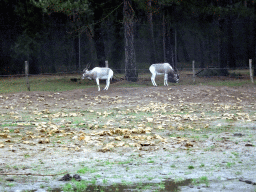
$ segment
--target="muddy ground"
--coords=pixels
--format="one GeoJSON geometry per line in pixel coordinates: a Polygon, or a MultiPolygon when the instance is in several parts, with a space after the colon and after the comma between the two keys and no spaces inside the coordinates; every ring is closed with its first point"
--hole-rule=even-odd
{"type": "MultiPolygon", "coordinates": [[[[110,86],[109,90],[98,92],[97,87],[63,92],[26,92],[11,94],[0,94],[0,191],[51,191],[51,189],[60,189],[69,181],[58,181],[62,176],[68,173],[72,175],[79,174],[82,180],[94,185],[109,186],[110,191],[120,183],[127,188],[118,187],[117,191],[169,191],[173,190],[194,191],[256,191],[256,153],[255,148],[256,140],[256,90],[256,86],[230,87],[194,86],[176,86],[165,87],[147,87],[125,88],[110,86]],[[167,184],[169,180],[177,183],[187,179],[192,179],[184,186],[174,187],[167,184]]],[[[107,191],[108,187],[103,190],[107,191]]]]}

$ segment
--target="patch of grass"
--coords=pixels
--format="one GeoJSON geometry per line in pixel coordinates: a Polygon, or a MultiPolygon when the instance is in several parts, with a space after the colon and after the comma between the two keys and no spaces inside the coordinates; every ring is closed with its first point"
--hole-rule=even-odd
{"type": "Polygon", "coordinates": [[[194,166],[190,165],[189,164],[188,169],[194,169],[194,166]]]}
{"type": "Polygon", "coordinates": [[[240,171],[235,172],[236,175],[241,175],[243,173],[240,171]]]}
{"type": "Polygon", "coordinates": [[[94,178],[91,182],[92,185],[96,185],[97,180],[94,178]]]}
{"type": "MultiPolygon", "coordinates": [[[[70,81],[70,77],[66,76],[32,76],[34,77],[29,77],[29,82],[31,91],[64,91],[76,89],[80,89],[85,87],[85,82],[86,82],[86,85],[91,84],[96,82],[89,83],[91,82],[88,81],[82,81],[81,85],[79,82],[73,83],[75,82],[70,81]]],[[[24,77],[19,78],[15,78],[11,77],[12,78],[5,78],[0,80],[0,93],[7,93],[22,92],[27,91],[26,81],[24,77]]]]}
{"type": "Polygon", "coordinates": [[[230,80],[220,81],[216,80],[218,81],[214,81],[203,83],[201,83],[205,85],[218,86],[222,86],[235,87],[244,86],[242,85],[250,84],[250,81],[248,80],[230,80]]]}
{"type": "MultiPolygon", "coordinates": [[[[6,127],[17,126],[17,123],[2,123],[4,124],[0,124],[0,127],[6,127]]],[[[13,129],[12,129],[13,131],[15,130],[13,129]]],[[[11,131],[11,130],[10,129],[10,131],[11,131]]]]}
{"type": "Polygon", "coordinates": [[[121,165],[124,164],[130,164],[132,161],[132,159],[128,160],[119,162],[117,163],[121,165]]]}
{"type": "Polygon", "coordinates": [[[14,133],[14,129],[9,129],[10,133],[14,133]]]}
{"type": "Polygon", "coordinates": [[[206,148],[205,147],[204,151],[215,151],[213,150],[217,147],[214,145],[211,146],[206,148]]]}
{"type": "Polygon", "coordinates": [[[13,183],[7,183],[7,186],[10,187],[14,187],[16,185],[13,183]]]}
{"type": "MultiPolygon", "coordinates": [[[[61,187],[62,189],[62,191],[67,192],[82,192],[90,190],[88,191],[92,191],[87,188],[92,188],[94,192],[95,191],[105,191],[104,188],[105,187],[100,187],[96,186],[97,179],[96,181],[95,177],[93,180],[89,181],[84,181],[86,180],[79,181],[73,180],[69,183],[68,183],[61,187]]],[[[107,179],[103,179],[103,183],[106,184],[107,184],[107,179]]]]}
{"type": "Polygon", "coordinates": [[[165,189],[165,184],[162,182],[158,184],[157,187],[161,189],[165,189]]]}
{"type": "Polygon", "coordinates": [[[108,181],[105,177],[103,180],[103,184],[105,185],[109,182],[108,181]]]}
{"type": "Polygon", "coordinates": [[[170,135],[169,133],[169,137],[176,137],[181,135],[175,133],[171,133],[170,135]]]}
{"type": "Polygon", "coordinates": [[[151,189],[152,187],[149,183],[148,185],[142,186],[139,188],[137,189],[141,189],[143,191],[147,190],[145,191],[147,191],[151,189]]]}
{"type": "Polygon", "coordinates": [[[234,165],[235,165],[234,161],[233,163],[231,162],[227,162],[226,167],[229,168],[230,168],[234,165]]]}
{"type": "Polygon", "coordinates": [[[70,183],[65,184],[62,188],[62,190],[65,192],[69,192],[70,190],[70,192],[75,190],[73,185],[70,183]]]}
{"type": "Polygon", "coordinates": [[[237,159],[239,157],[239,153],[235,152],[231,152],[237,159]]]}
{"type": "Polygon", "coordinates": [[[174,179],[174,183],[179,183],[183,181],[184,179],[180,177],[178,178],[176,178],[174,179]]]}
{"type": "Polygon", "coordinates": [[[103,163],[106,165],[113,165],[115,163],[108,161],[110,160],[108,160],[103,163]]]}
{"type": "Polygon", "coordinates": [[[199,178],[197,178],[192,180],[192,184],[194,185],[205,184],[208,188],[209,186],[209,181],[207,177],[208,176],[203,176],[199,178]]]}
{"type": "Polygon", "coordinates": [[[183,174],[188,175],[192,173],[191,171],[188,171],[183,174]]]}
{"type": "Polygon", "coordinates": [[[98,174],[93,177],[97,178],[99,178],[103,177],[99,174],[98,174]]]}
{"type": "MultiPolygon", "coordinates": [[[[96,90],[97,88],[96,82],[93,80],[87,80],[87,79],[75,82],[71,81],[71,78],[81,79],[81,74],[76,75],[54,76],[41,76],[43,75],[31,76],[29,78],[29,82],[31,91],[65,91],[77,89],[83,89],[87,87],[95,87],[96,90]]],[[[246,84],[251,84],[250,80],[246,79],[247,80],[226,77],[216,78],[217,77],[209,78],[204,78],[200,77],[196,79],[196,84],[200,84],[216,86],[228,86],[233,87],[242,86],[246,84]]],[[[0,93],[8,93],[23,92],[27,91],[26,81],[25,77],[10,77],[8,78],[4,78],[0,79],[0,93]]],[[[115,85],[114,83],[112,86],[125,87],[143,87],[152,86],[151,81],[145,81],[145,79],[150,80],[150,73],[140,74],[138,82],[131,82],[125,81],[119,82],[115,85]]],[[[181,85],[187,84],[186,85],[191,84],[191,80],[186,80],[184,79],[178,84],[181,85]]],[[[157,80],[159,86],[163,86],[162,77],[160,77],[157,80]]],[[[231,73],[231,76],[239,77],[243,73],[237,72],[239,73],[231,73]]],[[[170,85],[175,86],[179,86],[171,82],[170,85]]],[[[124,77],[124,73],[117,76],[124,77]]]]}
{"type": "Polygon", "coordinates": [[[127,180],[123,180],[121,181],[123,185],[132,185],[134,183],[130,182],[126,181],[127,180]]]}
{"type": "Polygon", "coordinates": [[[13,169],[18,170],[19,170],[19,168],[16,164],[14,167],[13,165],[13,169]]]}
{"type": "Polygon", "coordinates": [[[91,173],[93,173],[97,171],[95,168],[84,167],[80,169],[76,172],[79,173],[84,174],[88,172],[91,173]]]}
{"type": "Polygon", "coordinates": [[[24,154],[24,158],[28,158],[31,157],[29,154],[24,154]]]}
{"type": "Polygon", "coordinates": [[[151,181],[152,180],[156,177],[147,177],[147,179],[151,181]]]}
{"type": "Polygon", "coordinates": [[[209,137],[209,136],[204,134],[203,136],[202,134],[202,138],[208,139],[209,137]]]}

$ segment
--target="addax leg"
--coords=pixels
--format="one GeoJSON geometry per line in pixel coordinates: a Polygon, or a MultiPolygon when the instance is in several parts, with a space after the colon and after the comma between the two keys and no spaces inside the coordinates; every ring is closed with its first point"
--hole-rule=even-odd
{"type": "Polygon", "coordinates": [[[106,82],[106,88],[105,86],[104,90],[108,90],[110,82],[110,79],[107,79],[106,82]]]}
{"type": "Polygon", "coordinates": [[[98,86],[98,91],[100,91],[99,79],[97,77],[96,82],[98,86]]]}
{"type": "Polygon", "coordinates": [[[153,85],[153,86],[157,86],[156,82],[155,81],[155,76],[157,76],[152,74],[151,80],[153,85]]]}
{"type": "Polygon", "coordinates": [[[164,77],[164,86],[168,86],[168,74],[165,74],[164,77]]]}

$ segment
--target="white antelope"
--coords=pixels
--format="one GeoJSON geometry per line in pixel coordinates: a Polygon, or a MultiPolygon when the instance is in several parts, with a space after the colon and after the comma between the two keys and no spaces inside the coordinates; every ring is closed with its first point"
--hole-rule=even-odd
{"type": "Polygon", "coordinates": [[[157,86],[155,79],[156,75],[163,75],[164,73],[164,85],[167,86],[168,86],[168,80],[173,79],[177,84],[179,81],[179,76],[177,72],[175,72],[175,71],[169,63],[162,63],[158,64],[152,64],[149,68],[149,69],[152,74],[151,79],[153,86],[157,86]]]}
{"type": "Polygon", "coordinates": [[[91,80],[94,79],[95,79],[98,86],[98,91],[100,91],[100,87],[99,82],[100,78],[102,80],[106,80],[106,88],[105,86],[104,90],[108,90],[110,83],[110,78],[111,80],[113,76],[113,72],[110,68],[104,67],[96,67],[91,70],[88,70],[89,66],[87,64],[87,66],[83,71],[82,79],[86,78],[91,80]]]}

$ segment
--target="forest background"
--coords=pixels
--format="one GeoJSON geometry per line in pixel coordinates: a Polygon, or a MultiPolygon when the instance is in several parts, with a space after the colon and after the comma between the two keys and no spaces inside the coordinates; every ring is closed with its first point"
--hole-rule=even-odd
{"type": "Polygon", "coordinates": [[[190,68],[192,60],[196,60],[196,68],[200,69],[209,68],[215,68],[219,70],[219,75],[228,75],[228,69],[248,68],[248,60],[253,59],[254,74],[256,74],[255,60],[256,44],[256,2],[249,0],[128,0],[16,0],[12,1],[6,0],[0,0],[0,76],[24,74],[24,61],[29,61],[30,67],[30,74],[61,73],[81,72],[88,62],[92,66],[105,66],[106,59],[114,72],[125,73],[126,80],[136,81],[139,70],[147,69],[153,63],[168,62],[175,68],[180,70],[190,68]]]}

